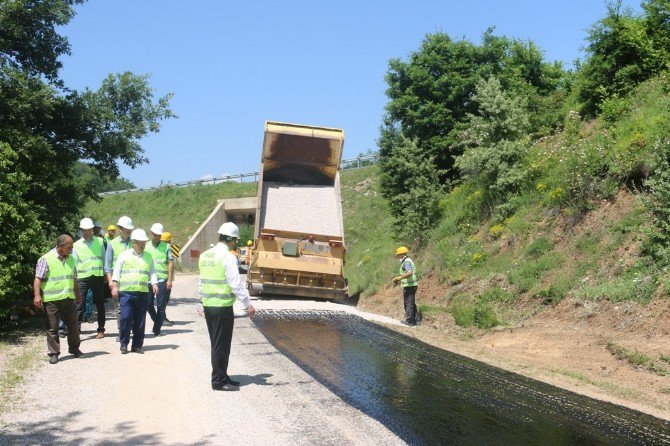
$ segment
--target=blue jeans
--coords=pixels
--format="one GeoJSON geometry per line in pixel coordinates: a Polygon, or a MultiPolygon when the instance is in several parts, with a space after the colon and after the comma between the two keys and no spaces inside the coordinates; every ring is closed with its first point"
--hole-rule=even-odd
{"type": "Polygon", "coordinates": [[[149,296],[149,301],[148,312],[154,324],[152,330],[155,335],[159,334],[166,317],[165,311],[169,297],[167,295],[166,281],[158,281],[158,293],[155,299],[155,307],[154,304],[154,297],[150,287],[149,296]]]}
{"type": "Polygon", "coordinates": [[[129,345],[131,328],[133,333],[133,339],[131,348],[138,348],[143,346],[145,334],[145,324],[148,301],[148,293],[144,292],[134,292],[122,291],[119,293],[120,313],[120,343],[122,347],[129,345]]]}

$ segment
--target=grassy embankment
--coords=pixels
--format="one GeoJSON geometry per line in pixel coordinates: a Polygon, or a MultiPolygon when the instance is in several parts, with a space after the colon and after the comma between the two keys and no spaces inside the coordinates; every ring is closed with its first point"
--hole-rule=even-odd
{"type": "MultiPolygon", "coordinates": [[[[651,144],[667,124],[670,102],[665,79],[655,79],[640,86],[632,98],[601,120],[582,123],[532,144],[526,161],[533,183],[516,198],[516,211],[502,222],[484,219],[477,199],[482,195],[475,185],[464,184],[447,193],[441,203],[443,217],[424,248],[413,252],[425,284],[420,307],[426,317],[451,317],[459,326],[483,329],[514,324],[558,303],[567,296],[584,301],[595,300],[648,302],[664,288],[665,273],[640,256],[641,246],[646,237],[645,226],[651,219],[645,200],[646,192],[639,178],[619,178],[604,173],[634,171],[630,164],[643,164],[652,151],[651,144]],[[566,184],[583,187],[583,199],[573,193],[567,201],[566,184]]],[[[352,294],[359,294],[364,301],[386,287],[397,266],[392,252],[398,243],[392,239],[393,219],[378,189],[378,168],[372,167],[342,172],[342,192],[347,253],[346,273],[352,294]]],[[[157,191],[107,196],[99,203],[91,203],[86,212],[107,223],[124,214],[130,215],[139,227],[148,228],[153,221],[161,221],[182,244],[208,215],[219,198],[256,195],[256,184],[227,184],[181,188],[167,187],[157,191]]]]}
{"type": "MultiPolygon", "coordinates": [[[[218,199],[222,199],[255,196],[257,189],[257,183],[241,183],[227,182],[213,185],[201,185],[186,187],[176,187],[168,186],[155,190],[105,196],[100,202],[89,202],[84,212],[96,219],[100,220],[105,227],[110,224],[115,224],[120,216],[127,215],[132,218],[135,227],[144,229],[148,232],[153,223],[160,222],[164,225],[166,231],[171,232],[177,245],[183,246],[214,209],[218,199]]],[[[245,239],[252,234],[253,228],[241,226],[241,238],[245,239]]]]}

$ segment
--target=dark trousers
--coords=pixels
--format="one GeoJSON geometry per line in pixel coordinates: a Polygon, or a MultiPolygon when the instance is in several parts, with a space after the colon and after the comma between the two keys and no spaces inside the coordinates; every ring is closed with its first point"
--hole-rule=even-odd
{"type": "Polygon", "coordinates": [[[127,347],[130,341],[130,332],[133,331],[133,339],[131,348],[138,348],[143,346],[148,299],[148,293],[144,292],[133,292],[123,291],[119,293],[120,313],[120,344],[127,347]]]}
{"type": "MultiPolygon", "coordinates": [[[[97,332],[105,332],[105,309],[103,291],[104,280],[102,276],[91,276],[86,278],[78,280],[78,285],[82,296],[86,296],[90,288],[92,292],[97,311],[98,327],[97,332]]],[[[82,302],[77,306],[78,320],[80,326],[84,320],[86,305],[85,299],[82,299],[82,302]]]]}
{"type": "Polygon", "coordinates": [[[403,295],[405,314],[406,318],[406,322],[411,325],[416,325],[416,320],[417,308],[415,303],[415,299],[417,288],[417,286],[403,288],[403,295]]]}
{"type": "Polygon", "coordinates": [[[45,316],[45,323],[47,331],[47,344],[49,355],[56,355],[60,354],[60,343],[58,333],[59,320],[63,320],[67,329],[68,349],[70,353],[76,351],[80,345],[80,338],[77,323],[77,311],[74,299],[63,299],[58,301],[44,302],[43,305],[45,316]]]}
{"type": "Polygon", "coordinates": [[[148,312],[153,322],[152,332],[156,335],[160,333],[165,317],[165,311],[167,303],[166,294],[166,281],[158,281],[158,294],[154,297],[151,291],[149,293],[149,301],[148,312]]]}
{"type": "Polygon", "coordinates": [[[212,386],[221,386],[225,384],[228,378],[227,370],[228,366],[234,323],[234,319],[233,306],[227,307],[204,307],[204,312],[211,343],[211,357],[212,371],[211,382],[212,386]]]}
{"type": "MultiPolygon", "coordinates": [[[[166,308],[168,304],[170,299],[172,289],[170,288],[171,289],[166,289],[165,298],[165,306],[166,308]]],[[[168,320],[166,313],[165,315],[165,320],[168,320]]]]}

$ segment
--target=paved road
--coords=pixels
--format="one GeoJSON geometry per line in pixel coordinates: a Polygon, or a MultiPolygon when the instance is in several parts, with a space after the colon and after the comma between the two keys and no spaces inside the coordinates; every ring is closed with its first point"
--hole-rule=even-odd
{"type": "MultiPolygon", "coordinates": [[[[404,444],[401,440],[377,421],[349,406],[276,350],[248,318],[236,318],[229,374],[243,384],[238,392],[213,392],[210,387],[209,341],[205,322],[197,313],[197,276],[183,275],[177,279],[167,314],[176,324],[163,330],[165,334],[156,338],[150,333],[145,340],[145,355],[133,354],[121,355],[115,340],[116,324],[112,319],[107,322],[108,336],[102,340],[95,340],[95,324],[84,324],[81,348],[87,355],[80,360],[64,354],[56,366],[48,364],[45,355],[26,378],[10,411],[0,418],[0,444],[33,445],[112,445],[129,444],[206,445],[210,444],[261,445],[279,445],[404,444]]],[[[257,309],[292,306],[304,309],[309,303],[255,301],[257,309]]],[[[334,304],[316,304],[320,309],[334,304]]]]}

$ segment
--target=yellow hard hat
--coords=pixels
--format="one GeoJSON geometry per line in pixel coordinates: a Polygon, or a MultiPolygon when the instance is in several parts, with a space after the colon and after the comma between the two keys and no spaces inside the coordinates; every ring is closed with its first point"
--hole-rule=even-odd
{"type": "Polygon", "coordinates": [[[161,236],[161,241],[167,242],[171,242],[172,241],[172,237],[171,233],[166,231],[167,232],[163,232],[161,236]]]}
{"type": "Polygon", "coordinates": [[[396,255],[406,254],[409,250],[407,247],[403,246],[396,248],[396,255]]]}
{"type": "Polygon", "coordinates": [[[114,231],[118,228],[114,225],[110,225],[107,227],[107,231],[111,231],[114,230],[114,231]]]}
{"type": "Polygon", "coordinates": [[[247,246],[249,246],[253,245],[253,244],[252,240],[248,240],[247,242],[247,246]]]}

